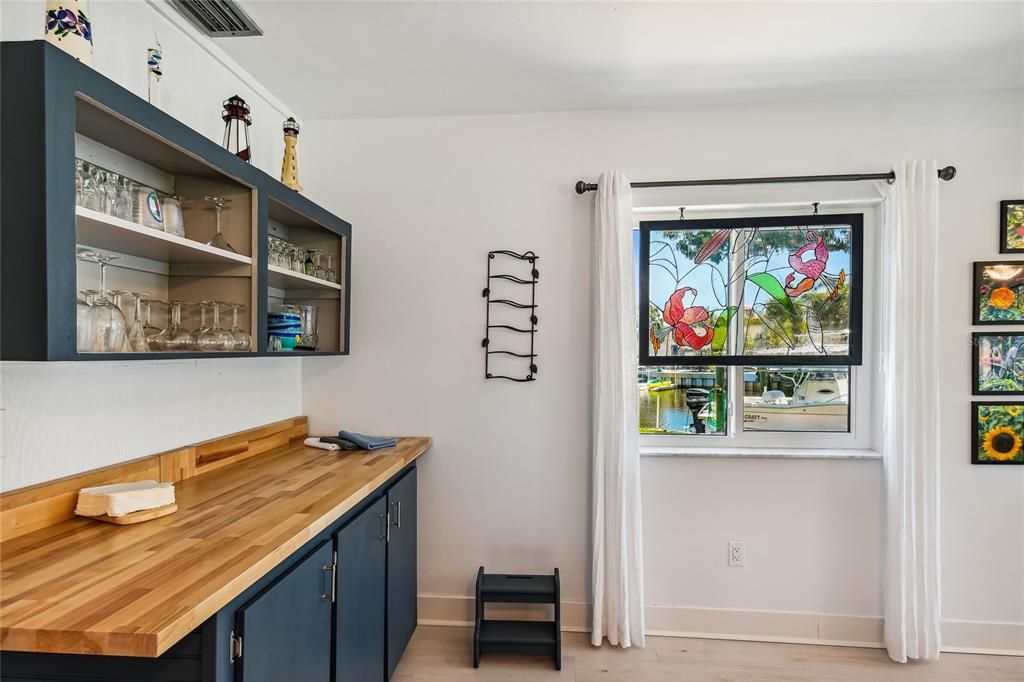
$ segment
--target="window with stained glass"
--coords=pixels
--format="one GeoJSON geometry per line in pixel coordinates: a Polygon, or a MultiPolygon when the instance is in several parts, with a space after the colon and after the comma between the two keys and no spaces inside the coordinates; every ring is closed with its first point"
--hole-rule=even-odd
{"type": "Polygon", "coordinates": [[[861,279],[863,216],[859,214],[782,217],[640,222],[639,238],[640,366],[653,367],[759,365],[779,367],[861,365],[862,284],[861,279]]]}

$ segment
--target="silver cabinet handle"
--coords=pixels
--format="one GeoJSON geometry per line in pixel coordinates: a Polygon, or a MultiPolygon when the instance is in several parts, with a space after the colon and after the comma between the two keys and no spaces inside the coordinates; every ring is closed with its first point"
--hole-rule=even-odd
{"type": "Polygon", "coordinates": [[[322,567],[322,571],[330,574],[330,586],[329,593],[321,594],[321,599],[325,601],[329,599],[332,604],[336,601],[336,580],[337,558],[337,552],[335,551],[332,555],[332,563],[322,567]]]}
{"type": "Polygon", "coordinates": [[[401,529],[401,500],[398,501],[391,504],[396,510],[396,520],[393,525],[397,528],[401,529]]]}

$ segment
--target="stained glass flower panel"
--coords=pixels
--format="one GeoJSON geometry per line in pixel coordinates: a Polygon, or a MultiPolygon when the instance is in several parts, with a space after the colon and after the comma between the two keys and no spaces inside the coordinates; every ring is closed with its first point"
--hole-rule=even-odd
{"type": "Polygon", "coordinates": [[[743,364],[744,360],[782,364],[860,364],[860,279],[862,215],[641,222],[639,251],[641,302],[646,302],[647,316],[641,315],[641,365],[743,364]]]}

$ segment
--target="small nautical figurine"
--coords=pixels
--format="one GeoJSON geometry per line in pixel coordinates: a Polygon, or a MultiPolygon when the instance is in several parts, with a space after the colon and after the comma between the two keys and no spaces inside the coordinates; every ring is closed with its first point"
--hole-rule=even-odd
{"type": "Polygon", "coordinates": [[[47,0],[44,33],[47,41],[55,45],[83,63],[93,66],[92,24],[88,16],[88,0],[47,0]]]}
{"type": "Polygon", "coordinates": [[[159,107],[161,103],[160,94],[160,80],[163,74],[162,67],[162,48],[158,39],[154,34],[155,42],[155,46],[147,50],[147,56],[148,100],[150,104],[159,107]]]}
{"type": "Polygon", "coordinates": [[[236,95],[223,102],[223,109],[222,118],[225,123],[225,129],[223,143],[224,148],[247,162],[251,163],[251,152],[248,133],[248,129],[252,122],[249,105],[240,97],[236,95]]]}
{"type": "Polygon", "coordinates": [[[281,175],[281,182],[288,187],[296,191],[301,191],[302,187],[299,182],[299,177],[297,163],[297,139],[300,127],[293,117],[289,117],[283,124],[284,140],[285,147],[281,175]]]}

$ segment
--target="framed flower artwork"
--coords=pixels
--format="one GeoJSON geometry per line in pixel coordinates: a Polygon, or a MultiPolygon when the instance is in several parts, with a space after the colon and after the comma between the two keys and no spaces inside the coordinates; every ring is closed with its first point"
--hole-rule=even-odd
{"type": "Polygon", "coordinates": [[[973,333],[972,338],[973,360],[972,364],[973,384],[973,394],[978,395],[1024,394],[1024,334],[1000,333],[973,333]]]}
{"type": "Polygon", "coordinates": [[[1024,464],[1024,402],[972,402],[972,464],[1024,464]]]}
{"type": "Polygon", "coordinates": [[[990,261],[974,263],[974,291],[973,295],[974,323],[981,325],[1024,325],[1024,261],[990,261]]]}
{"type": "Polygon", "coordinates": [[[1024,199],[1017,200],[1007,200],[1000,202],[1000,253],[1024,253],[1024,199]]]}

